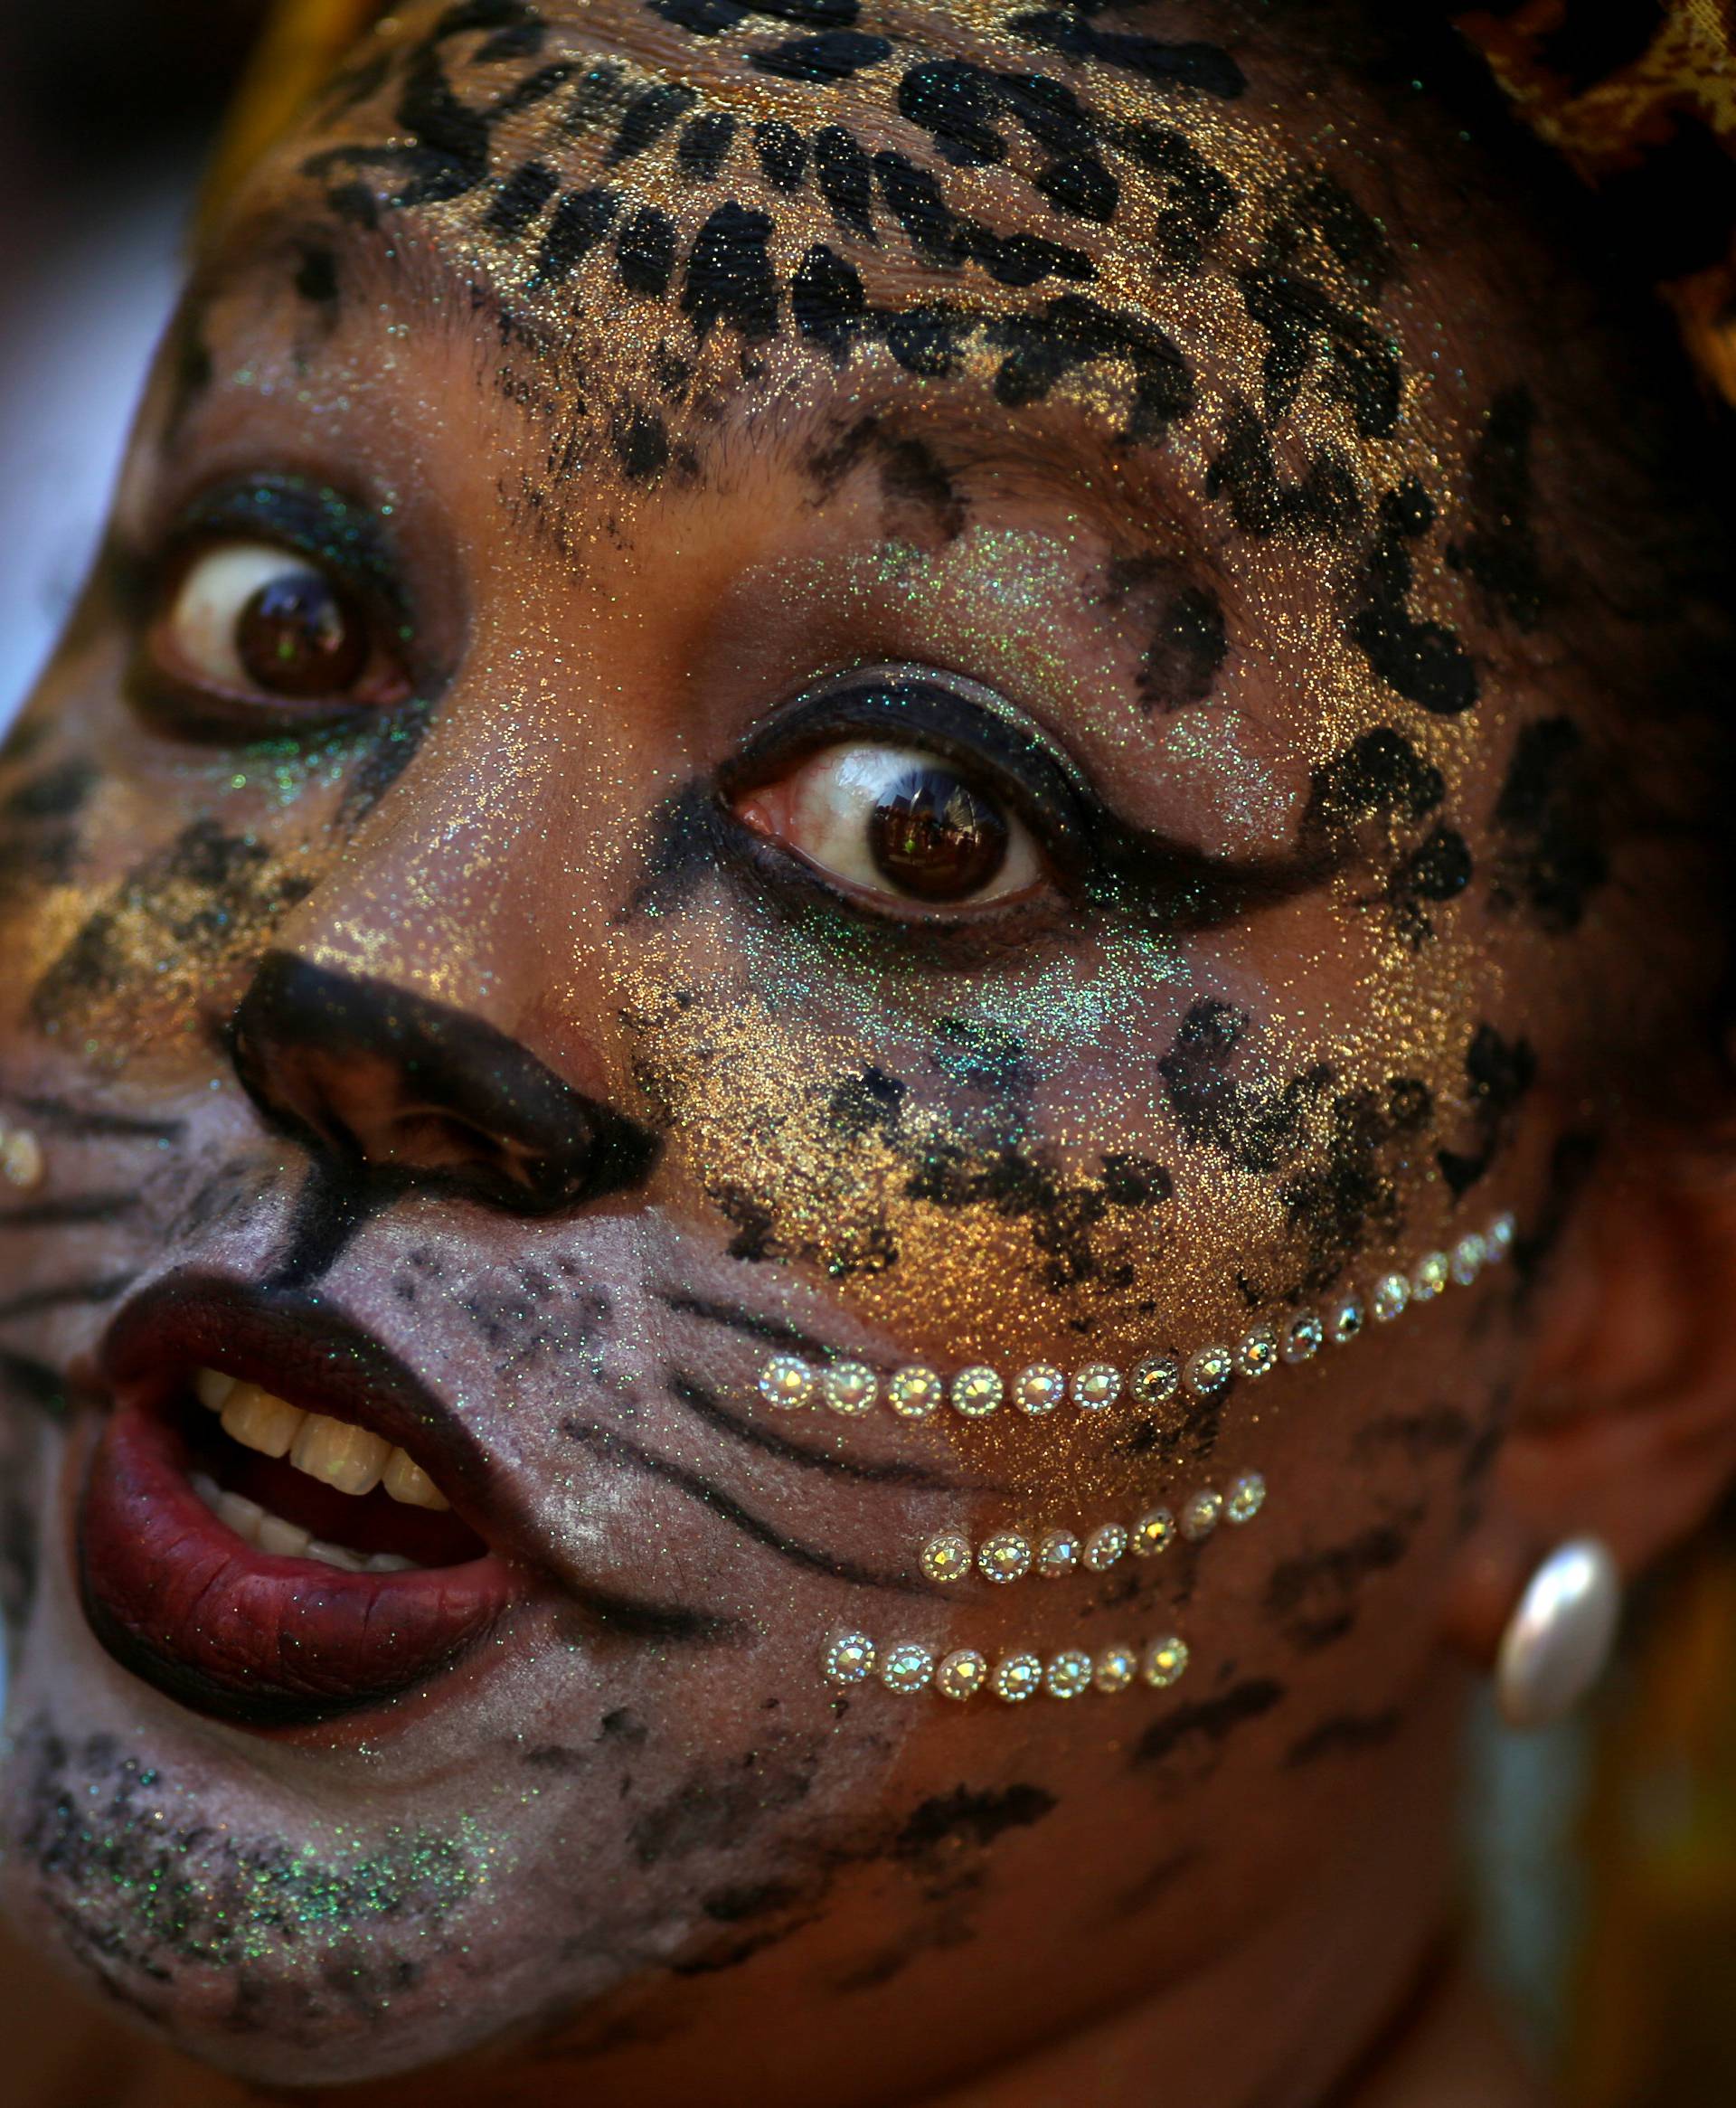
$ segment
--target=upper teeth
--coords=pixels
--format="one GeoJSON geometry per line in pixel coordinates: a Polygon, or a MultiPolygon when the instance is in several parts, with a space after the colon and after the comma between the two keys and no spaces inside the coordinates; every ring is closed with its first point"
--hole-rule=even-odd
{"type": "Polygon", "coordinates": [[[405,1451],[354,1423],[301,1409],[254,1385],[211,1368],[197,1371],[193,1387],[203,1404],[220,1414],[223,1430],[239,1442],[273,1458],[288,1457],[292,1466],[345,1493],[363,1496],[380,1484],[393,1500],[433,1509],[446,1509],[449,1504],[429,1476],[405,1451]]]}

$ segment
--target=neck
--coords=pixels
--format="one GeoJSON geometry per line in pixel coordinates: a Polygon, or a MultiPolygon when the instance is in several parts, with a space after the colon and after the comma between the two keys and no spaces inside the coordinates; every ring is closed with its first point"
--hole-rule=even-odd
{"type": "Polygon", "coordinates": [[[1092,2108],[1149,2108],[1154,2098],[1187,2101],[1192,2108],[1542,2108],[1542,2099],[1506,2040],[1494,2006],[1454,1958],[1451,1937],[1456,1830],[1454,1809],[1462,1694],[1456,1678],[1443,1678],[1440,1690],[1419,1705],[1405,1737],[1409,1760],[1385,1751],[1382,1782],[1366,1801],[1355,1835],[1332,1862],[1292,1874],[1288,1891],[1298,1899],[1282,1913],[1249,1912],[1261,1928],[1222,1961],[1146,2001],[1109,2011],[1076,2032],[924,2103],[924,2108],[1052,2108],[1056,2101],[1088,2101],[1092,2108]]]}

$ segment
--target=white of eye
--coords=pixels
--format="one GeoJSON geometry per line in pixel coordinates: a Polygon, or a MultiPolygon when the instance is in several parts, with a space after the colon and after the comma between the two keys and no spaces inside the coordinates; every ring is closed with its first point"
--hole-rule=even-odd
{"type": "Polygon", "coordinates": [[[308,578],[323,581],[321,572],[278,545],[231,541],[215,546],[195,560],[186,572],[168,617],[167,634],[178,659],[207,683],[233,690],[254,685],[237,650],[237,625],[248,604],[263,587],[279,580],[308,578]]]}
{"type": "Polygon", "coordinates": [[[786,845],[828,875],[861,891],[944,906],[972,904],[1009,897],[1039,884],[1044,875],[1043,861],[1031,832],[987,782],[961,764],[929,750],[856,741],[826,748],[809,757],[788,781],[786,792],[786,845]],[[898,881],[876,850],[875,817],[915,775],[955,780],[996,815],[1005,831],[1005,850],[996,868],[974,890],[925,894],[898,881]]]}

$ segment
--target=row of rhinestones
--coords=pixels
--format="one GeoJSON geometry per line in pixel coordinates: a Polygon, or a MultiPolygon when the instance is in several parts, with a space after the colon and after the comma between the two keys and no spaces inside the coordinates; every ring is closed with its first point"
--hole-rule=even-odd
{"type": "MultiPolygon", "coordinates": [[[[1166,1354],[1150,1357],[1133,1369],[1124,1387],[1136,1404],[1149,1409],[1166,1405],[1184,1389],[1203,1399],[1222,1390],[1235,1375],[1252,1380],[1269,1375],[1281,1362],[1294,1366],[1310,1360],[1326,1344],[1344,1346],[1360,1335],[1368,1321],[1391,1323],[1412,1305],[1430,1301],[1452,1284],[1471,1286],[1486,1265],[1505,1259],[1514,1241],[1514,1218],[1503,1213],[1482,1233],[1468,1234],[1448,1250],[1430,1251],[1408,1271],[1395,1270],[1380,1276],[1364,1297],[1354,1289],[1339,1296],[1322,1311],[1302,1310],[1279,1326],[1263,1322],[1251,1328],[1234,1346],[1211,1343],[1181,1360],[1166,1354]]],[[[1042,1416],[1058,1408],[1069,1398],[1081,1411],[1099,1412],[1114,1404],[1124,1392],[1122,1373],[1110,1364],[1081,1366],[1071,1378],[1051,1364],[1033,1364],[1006,1383],[996,1370],[981,1365],[961,1369],[948,1380],[930,1367],[915,1364],[900,1368],[885,1381],[885,1403],[905,1419],[925,1420],[948,1403],[963,1416],[976,1418],[996,1412],[1006,1398],[1027,1415],[1042,1416]]],[[[779,1353],[765,1362],[758,1380],[759,1394],[769,1404],[788,1411],[821,1404],[847,1418],[867,1413],[881,1401],[881,1373],[859,1360],[840,1360],[819,1370],[801,1356],[779,1353]]]]}
{"type": "Polygon", "coordinates": [[[1226,1493],[1207,1488],[1194,1492],[1182,1506],[1179,1517],[1165,1507],[1151,1508],[1128,1528],[1118,1522],[1102,1525],[1082,1539],[1070,1528],[1056,1528],[1035,1539],[1017,1529],[997,1529],[974,1548],[963,1533],[944,1530],[927,1540],[919,1560],[929,1579],[949,1583],[964,1580],[975,1567],[987,1581],[1004,1584],[1033,1574],[1045,1578],[1061,1579],[1080,1566],[1093,1573],[1106,1572],[1129,1552],[1137,1557],[1152,1557],[1166,1550],[1177,1536],[1194,1544],[1210,1536],[1222,1520],[1240,1527],[1253,1519],[1264,1504],[1267,1486],[1261,1474],[1250,1471],[1233,1480],[1226,1493]]]}
{"type": "Polygon", "coordinates": [[[1091,1690],[1115,1695],[1140,1680],[1157,1689],[1175,1684],[1188,1666],[1188,1650],[1184,1641],[1171,1634],[1137,1648],[1113,1645],[1092,1654],[1079,1649],[1065,1649],[1046,1659],[1033,1652],[1015,1651],[993,1662],[975,1648],[958,1649],[937,1659],[933,1650],[920,1642],[904,1641],[880,1650],[870,1637],[854,1630],[835,1634],[826,1649],[823,1672],[830,1683],[844,1687],[875,1680],[901,1696],[929,1690],[960,1702],[986,1689],[1006,1703],[1017,1703],[1041,1693],[1067,1699],[1091,1690]]]}

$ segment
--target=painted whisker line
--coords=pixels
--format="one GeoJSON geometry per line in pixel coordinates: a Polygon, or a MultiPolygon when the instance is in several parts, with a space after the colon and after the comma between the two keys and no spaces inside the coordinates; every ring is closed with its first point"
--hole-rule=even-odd
{"type": "Polygon", "coordinates": [[[66,1410],[65,1388],[61,1375],[51,1366],[32,1356],[0,1349],[0,1389],[12,1389],[36,1408],[57,1419],[63,1416],[66,1410]]]}
{"type": "Polygon", "coordinates": [[[788,1536],[698,1474],[647,1450],[615,1431],[569,1418],[561,1422],[561,1432],[571,1439],[601,1451],[626,1467],[675,1488],[754,1541],[800,1566],[853,1584],[906,1593],[926,1594],[929,1588],[918,1576],[903,1572],[887,1573],[867,1568],[788,1536]]]}
{"type": "Polygon", "coordinates": [[[859,1481],[952,1493],[968,1490],[959,1483],[920,1463],[899,1460],[871,1462],[808,1449],[754,1422],[736,1417],[715,1394],[684,1372],[673,1369],[666,1374],[665,1390],[703,1422],[763,1452],[798,1466],[859,1481]]]}
{"type": "Polygon", "coordinates": [[[71,1281],[36,1290],[0,1302],[0,1323],[54,1308],[101,1304],[122,1293],[137,1277],[136,1271],[121,1275],[71,1281]]]}
{"type": "Polygon", "coordinates": [[[51,1095],[0,1092],[0,1103],[27,1113],[41,1125],[72,1136],[147,1141],[175,1141],[184,1137],[184,1120],[153,1119],[82,1108],[51,1095]]]}
{"type": "Polygon", "coordinates": [[[717,1301],[684,1291],[656,1290],[656,1299],[674,1313],[693,1317],[789,1351],[821,1357],[828,1357],[836,1351],[829,1344],[788,1323],[759,1315],[741,1307],[717,1301]]]}
{"type": "Polygon", "coordinates": [[[134,1211],[140,1204],[137,1193],[106,1193],[42,1201],[14,1208],[0,1208],[0,1230],[46,1227],[103,1221],[134,1211]]]}

